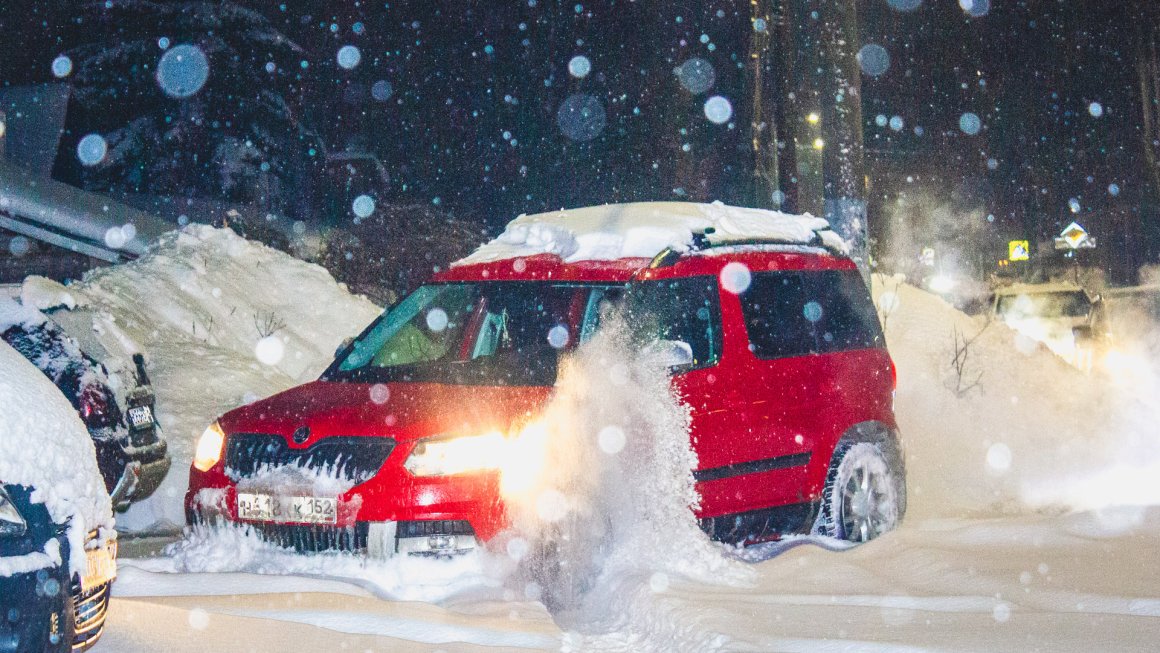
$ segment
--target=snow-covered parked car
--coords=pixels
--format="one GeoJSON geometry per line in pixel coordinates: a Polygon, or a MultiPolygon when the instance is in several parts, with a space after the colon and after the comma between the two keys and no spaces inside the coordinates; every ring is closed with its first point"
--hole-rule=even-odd
{"type": "Polygon", "coordinates": [[[201,436],[192,467],[186,505],[189,522],[224,520],[250,526],[270,539],[300,549],[369,549],[388,553],[452,553],[491,540],[511,525],[500,479],[532,467],[521,442],[535,440],[535,419],[551,399],[559,365],[600,327],[603,305],[621,306],[642,350],[655,349],[673,372],[672,383],[691,415],[690,441],[699,461],[692,473],[701,499],[695,515],[710,538],[747,544],[810,530],[853,541],[867,541],[891,529],[903,518],[906,502],[902,447],[892,408],[895,372],[867,287],[825,220],[714,204],[644,203],[595,207],[517,218],[502,235],[398,302],[344,349],[319,380],[226,413],[201,436]],[[341,477],[321,488],[316,477],[329,471],[341,477]]]}
{"type": "Polygon", "coordinates": [[[77,414],[52,383],[8,345],[0,342],[0,652],[83,650],[95,643],[103,631],[111,586],[116,574],[116,541],[110,501],[96,464],[93,443],[77,414]]]}
{"type": "Polygon", "coordinates": [[[41,312],[11,299],[0,297],[0,338],[31,362],[52,381],[71,403],[88,429],[95,446],[97,463],[115,509],[124,511],[132,503],[150,496],[160,484],[171,466],[167,445],[157,426],[154,414],[155,396],[150,386],[143,359],[139,355],[134,358],[135,368],[130,387],[118,377],[109,374],[104,365],[82,350],[74,339],[41,312]]]}

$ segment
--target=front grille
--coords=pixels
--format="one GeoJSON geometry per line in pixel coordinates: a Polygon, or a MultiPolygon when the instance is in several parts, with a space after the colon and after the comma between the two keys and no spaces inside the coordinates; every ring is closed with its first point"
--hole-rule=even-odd
{"type": "Polygon", "coordinates": [[[283,548],[292,548],[296,551],[302,553],[329,551],[360,551],[367,548],[368,526],[367,522],[357,522],[353,527],[341,527],[318,525],[249,524],[250,528],[265,540],[283,548]]]}
{"type": "Polygon", "coordinates": [[[397,525],[397,538],[424,537],[436,535],[474,535],[474,531],[469,522],[464,520],[425,520],[421,521],[400,521],[397,525]]]}
{"type": "Polygon", "coordinates": [[[253,477],[260,469],[287,466],[318,470],[350,481],[361,482],[374,476],[391,452],[396,444],[392,438],[369,436],[340,436],[325,438],[306,448],[292,449],[285,438],[279,435],[257,434],[238,434],[229,436],[226,453],[226,471],[232,477],[237,479],[253,477]]]}
{"type": "Polygon", "coordinates": [[[74,620],[75,628],[72,646],[73,650],[83,650],[95,643],[102,633],[109,601],[109,592],[110,584],[106,583],[87,592],[83,591],[79,582],[73,582],[71,589],[74,604],[74,620]]]}

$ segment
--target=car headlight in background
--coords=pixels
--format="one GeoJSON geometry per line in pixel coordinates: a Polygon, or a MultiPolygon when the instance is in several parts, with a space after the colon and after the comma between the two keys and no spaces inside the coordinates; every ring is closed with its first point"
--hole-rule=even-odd
{"type": "Polygon", "coordinates": [[[200,437],[197,443],[193,464],[195,468],[203,472],[208,471],[220,460],[225,440],[225,435],[219,424],[215,422],[208,427],[200,437]]]}
{"type": "Polygon", "coordinates": [[[8,494],[2,486],[0,486],[0,537],[9,536],[19,536],[24,534],[27,529],[27,524],[16,508],[8,494]]]}
{"type": "Polygon", "coordinates": [[[1115,348],[1110,348],[1103,353],[1103,367],[1105,372],[1109,374],[1115,384],[1125,386],[1136,386],[1140,384],[1152,382],[1155,373],[1151,365],[1151,359],[1146,352],[1134,349],[1123,350],[1115,348]]]}
{"type": "Polygon", "coordinates": [[[954,278],[948,275],[940,274],[929,279],[929,287],[933,292],[941,294],[949,292],[954,289],[956,283],[954,278]]]}

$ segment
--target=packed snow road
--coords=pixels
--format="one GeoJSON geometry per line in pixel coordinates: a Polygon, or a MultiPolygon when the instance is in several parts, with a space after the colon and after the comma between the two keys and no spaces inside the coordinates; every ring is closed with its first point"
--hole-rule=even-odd
{"type": "Polygon", "coordinates": [[[505,598],[505,589],[480,580],[434,602],[376,597],[383,590],[370,584],[311,576],[278,576],[238,573],[167,574],[147,571],[150,561],[124,560],[109,618],[109,628],[96,651],[351,650],[430,651],[537,650],[660,651],[1029,651],[1152,650],[1160,629],[1160,595],[1155,551],[1160,549],[1160,510],[1122,508],[1057,517],[912,520],[897,532],[849,551],[833,551],[811,544],[751,550],[746,555],[773,557],[750,565],[756,576],[743,586],[691,582],[675,576],[659,577],[645,573],[613,580],[615,626],[607,633],[562,632],[538,602],[505,598]]]}

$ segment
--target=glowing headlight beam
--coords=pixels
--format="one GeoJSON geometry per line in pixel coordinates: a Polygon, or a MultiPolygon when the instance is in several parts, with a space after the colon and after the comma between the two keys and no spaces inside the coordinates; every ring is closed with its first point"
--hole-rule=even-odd
{"type": "Polygon", "coordinates": [[[531,423],[509,437],[496,430],[482,435],[454,437],[437,437],[419,441],[403,466],[412,474],[419,477],[442,476],[489,471],[500,472],[501,489],[505,495],[529,490],[541,476],[544,468],[548,439],[548,428],[543,424],[531,423]]]}
{"type": "Polygon", "coordinates": [[[443,476],[492,469],[497,469],[501,465],[506,444],[503,434],[497,431],[481,435],[446,438],[439,437],[422,440],[416,446],[404,464],[405,468],[415,476],[443,476]]]}

